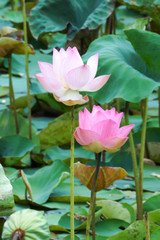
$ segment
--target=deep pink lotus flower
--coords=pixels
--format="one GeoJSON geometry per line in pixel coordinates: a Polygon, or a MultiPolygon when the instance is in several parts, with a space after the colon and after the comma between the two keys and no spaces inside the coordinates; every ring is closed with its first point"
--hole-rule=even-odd
{"type": "Polygon", "coordinates": [[[82,145],[86,150],[93,151],[97,153],[98,153],[104,150],[110,152],[115,152],[126,142],[128,138],[127,136],[131,130],[134,126],[134,124],[125,126],[124,127],[120,127],[120,123],[123,115],[123,113],[119,113],[115,111],[115,107],[110,110],[104,110],[99,106],[94,106],[91,114],[85,107],[84,112],[84,114],[81,110],[79,113],[79,126],[80,127],[76,128],[75,135],[75,137],[78,143],[82,145]]]}
{"type": "Polygon", "coordinates": [[[88,60],[86,65],[84,65],[76,47],[68,47],[66,51],[61,48],[59,52],[55,49],[53,49],[53,65],[49,63],[43,62],[38,62],[41,72],[35,75],[45,89],[53,94],[56,100],[60,101],[69,106],[77,104],[85,104],[88,100],[88,96],[83,97],[79,92],[82,91],[89,91],[93,92],[99,90],[108,80],[110,75],[106,75],[100,76],[95,78],[97,70],[98,62],[98,54],[91,56],[88,60]]]}

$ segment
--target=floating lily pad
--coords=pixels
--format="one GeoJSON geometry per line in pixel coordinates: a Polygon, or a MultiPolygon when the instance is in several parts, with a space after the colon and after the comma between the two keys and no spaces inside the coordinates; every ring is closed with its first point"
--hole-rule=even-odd
{"type": "MultiPolygon", "coordinates": [[[[26,175],[28,181],[29,181],[31,188],[33,196],[33,201],[36,203],[40,204],[44,203],[48,200],[49,196],[54,189],[56,189],[59,184],[65,179],[69,177],[69,169],[63,162],[56,160],[52,165],[41,168],[31,175],[26,175]]],[[[24,200],[25,198],[25,186],[22,180],[22,178],[18,178],[13,184],[13,192],[19,199],[24,200]]]]}
{"type": "MultiPolygon", "coordinates": [[[[54,190],[49,199],[49,201],[51,201],[56,202],[54,201],[61,202],[70,202],[70,183],[64,183],[66,182],[62,183],[54,190]]],[[[85,202],[90,201],[90,195],[91,193],[89,189],[86,189],[88,188],[82,185],[76,184],[75,185],[75,189],[74,193],[75,195],[74,200],[75,198],[75,203],[81,203],[85,202]]],[[[115,200],[119,200],[123,198],[124,197],[124,193],[118,190],[114,189],[110,190],[102,190],[98,192],[97,191],[96,198],[97,200],[108,199],[115,200]]]]}
{"type": "Polygon", "coordinates": [[[102,207],[102,213],[105,217],[107,219],[119,219],[125,221],[129,223],[131,223],[131,217],[130,213],[127,209],[123,207],[123,205],[117,202],[110,200],[99,200],[101,201],[96,201],[96,205],[102,207]]]}

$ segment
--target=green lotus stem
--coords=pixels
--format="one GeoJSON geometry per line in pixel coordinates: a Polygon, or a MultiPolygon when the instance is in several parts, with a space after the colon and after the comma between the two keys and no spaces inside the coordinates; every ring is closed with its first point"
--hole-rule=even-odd
{"type": "Polygon", "coordinates": [[[95,231],[95,212],[96,198],[96,192],[94,192],[94,202],[92,208],[92,239],[95,240],[96,240],[95,231]]]}
{"type": "Polygon", "coordinates": [[[145,240],[150,240],[150,234],[149,221],[147,212],[145,212],[145,224],[146,236],[145,240]]]}
{"type": "Polygon", "coordinates": [[[28,59],[28,47],[27,30],[26,15],[25,0],[22,0],[23,14],[23,23],[24,33],[25,49],[25,62],[26,72],[27,88],[27,98],[28,112],[29,128],[29,138],[32,139],[32,135],[31,122],[31,104],[30,89],[29,76],[28,59]]]}
{"type": "Polygon", "coordinates": [[[14,10],[17,11],[18,9],[18,0],[14,0],[14,10]]]}
{"type": "Polygon", "coordinates": [[[120,112],[120,102],[119,98],[116,98],[116,108],[117,112],[120,112]]]}
{"type": "Polygon", "coordinates": [[[89,96],[89,108],[90,112],[92,112],[93,104],[93,100],[91,96],[89,96]]]}
{"type": "Polygon", "coordinates": [[[159,128],[160,126],[160,87],[158,87],[158,98],[159,110],[159,128]]]}
{"type": "MultiPolygon", "coordinates": [[[[99,154],[96,154],[96,158],[97,162],[96,168],[93,181],[92,185],[91,194],[91,198],[89,210],[87,218],[86,231],[86,240],[89,240],[90,230],[91,218],[94,221],[95,216],[93,216],[95,213],[95,189],[98,175],[100,167],[101,153],[97,153],[99,154]]],[[[95,232],[92,232],[92,239],[95,239],[95,232]]],[[[92,225],[92,230],[96,231],[95,230],[95,228],[93,228],[93,227],[94,222],[92,225]]]]}
{"type": "Polygon", "coordinates": [[[144,101],[143,118],[142,128],[141,139],[141,146],[140,153],[139,170],[139,183],[140,199],[140,206],[139,219],[142,220],[143,218],[143,171],[144,159],[145,147],[146,131],[147,116],[148,104],[148,99],[147,97],[144,101]]]}
{"type": "Polygon", "coordinates": [[[9,72],[9,85],[10,105],[13,106],[14,114],[15,124],[16,128],[16,132],[17,136],[19,134],[18,119],[16,109],[15,99],[13,87],[12,80],[12,59],[11,54],[8,58],[9,72]]]}
{"type": "Polygon", "coordinates": [[[70,216],[71,232],[71,240],[74,240],[74,133],[75,127],[74,110],[74,106],[72,106],[71,109],[71,152],[70,169],[71,184],[71,188],[70,205],[70,216]]]}
{"type": "MultiPolygon", "coordinates": [[[[139,219],[140,213],[140,206],[141,208],[140,200],[139,183],[138,168],[136,154],[134,142],[133,136],[131,131],[129,134],[129,144],[130,144],[132,160],[133,168],[135,183],[136,196],[137,210],[137,219],[139,219]]],[[[125,121],[126,125],[129,125],[129,118],[128,114],[129,110],[129,102],[126,102],[125,111],[125,121]]]]}

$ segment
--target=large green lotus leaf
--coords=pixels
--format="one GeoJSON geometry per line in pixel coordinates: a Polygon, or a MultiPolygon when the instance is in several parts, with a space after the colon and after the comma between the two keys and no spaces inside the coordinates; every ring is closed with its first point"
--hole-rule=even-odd
{"type": "Polygon", "coordinates": [[[23,15],[22,11],[8,11],[3,14],[3,19],[6,21],[10,21],[16,23],[22,23],[23,21],[23,15]]]}
{"type": "MultiPolygon", "coordinates": [[[[158,175],[160,172],[160,166],[157,165],[157,166],[146,164],[144,164],[144,170],[143,174],[144,178],[151,177],[155,179],[155,175],[154,177],[153,173],[158,175]]],[[[128,172],[129,175],[133,175],[133,172],[128,172]]]]}
{"type": "Polygon", "coordinates": [[[123,30],[124,29],[129,27],[130,28],[136,28],[136,29],[140,27],[141,30],[143,26],[147,24],[143,21],[147,21],[146,20],[142,18],[142,14],[141,13],[134,10],[123,5],[119,5],[121,6],[116,7],[115,11],[116,19],[116,34],[123,36],[124,38],[126,37],[123,30]]]}
{"type": "Polygon", "coordinates": [[[40,0],[36,6],[32,9],[29,20],[32,33],[37,39],[40,34],[51,32],[56,32],[64,30],[68,27],[68,39],[73,39],[76,33],[82,29],[95,29],[106,20],[113,10],[113,1],[111,0],[107,1],[103,0],[85,0],[87,1],[79,0],[74,0],[76,1],[68,0],[65,1],[67,8],[64,8],[64,1],[62,0],[57,1],[55,0],[51,1],[47,0],[40,0]]]}
{"type": "MultiPolygon", "coordinates": [[[[49,201],[46,206],[51,202],[62,202],[69,203],[70,201],[70,183],[60,183],[53,191],[50,196],[49,199],[49,201]]],[[[90,196],[91,192],[84,186],[83,185],[75,184],[75,203],[85,203],[88,201],[90,201],[90,196]]],[[[22,180],[22,178],[20,178],[13,182],[13,193],[15,197],[15,201],[18,202],[25,202],[25,186],[22,180]]],[[[105,191],[107,190],[103,190],[97,193],[97,200],[109,199],[114,200],[119,200],[123,198],[124,197],[124,193],[116,189],[105,191]]],[[[36,191],[35,194],[37,195],[36,198],[38,198],[38,193],[40,186],[38,186],[36,191]]],[[[48,191],[46,186],[44,186],[44,193],[43,193],[45,196],[45,192],[48,191]]],[[[51,203],[51,207],[52,209],[52,205],[51,203]]]]}
{"type": "Polygon", "coordinates": [[[102,89],[93,94],[88,93],[93,96],[97,101],[101,103],[109,102],[118,97],[131,102],[137,102],[149,96],[152,92],[159,84],[155,80],[148,77],[148,71],[147,67],[145,63],[135,51],[133,47],[130,42],[122,38],[111,35],[100,38],[92,42],[87,52],[84,56],[84,60],[87,61],[88,58],[98,52],[99,54],[99,60],[98,75],[112,74],[108,81],[102,89]]]}
{"type": "Polygon", "coordinates": [[[48,223],[50,230],[50,231],[54,232],[56,231],[63,232],[67,232],[69,231],[65,229],[67,228],[65,228],[61,226],[60,227],[59,221],[62,216],[62,214],[64,214],[64,210],[63,208],[63,213],[59,211],[58,209],[58,211],[54,210],[55,211],[49,211],[46,215],[45,217],[48,223]]]}
{"type": "MultiPolygon", "coordinates": [[[[127,173],[124,169],[117,167],[100,167],[97,179],[97,184],[96,182],[95,190],[96,192],[106,188],[110,186],[115,180],[118,180],[124,178],[127,174],[127,173]]],[[[84,185],[91,190],[96,169],[96,167],[94,166],[88,166],[79,162],[77,162],[76,164],[75,162],[74,169],[75,175],[81,182],[84,185]]]]}
{"type": "MultiPolygon", "coordinates": [[[[78,230],[84,230],[86,229],[87,217],[87,213],[86,209],[80,208],[75,208],[75,215],[76,213],[74,220],[75,229],[78,230]],[[78,216],[83,216],[84,218],[81,217],[81,218],[78,216]]],[[[70,218],[69,213],[64,214],[62,217],[61,217],[59,221],[59,225],[67,229],[70,229],[70,218]]],[[[95,212],[95,220],[96,222],[99,221],[100,217],[102,213],[102,208],[101,208],[95,212]]]]}
{"type": "Polygon", "coordinates": [[[156,194],[158,195],[153,196],[146,200],[144,204],[143,205],[143,209],[144,213],[146,210],[147,212],[155,210],[160,208],[160,194],[156,194]]]}
{"type": "Polygon", "coordinates": [[[152,32],[147,31],[143,31],[135,29],[133,29],[125,31],[125,33],[132,44],[137,53],[138,53],[145,62],[147,65],[151,73],[151,77],[152,77],[158,81],[159,81],[160,77],[160,44],[159,46],[160,39],[160,35],[152,32]]]}
{"type": "MultiPolygon", "coordinates": [[[[50,122],[48,126],[39,133],[39,138],[41,146],[42,151],[43,150],[56,145],[62,146],[63,145],[70,144],[71,134],[71,112],[67,112],[58,117],[52,122],[50,122]]],[[[80,107],[75,110],[75,127],[79,126],[78,125],[78,112],[84,108],[80,107]]]]}
{"type": "MultiPolygon", "coordinates": [[[[108,219],[97,223],[95,227],[96,227],[96,234],[101,235],[99,236],[104,236],[108,237],[113,235],[114,234],[121,232],[122,232],[122,228],[125,229],[130,225],[126,222],[118,219],[108,219]]],[[[109,239],[111,238],[106,238],[109,239]]]]}
{"type": "MultiPolygon", "coordinates": [[[[47,63],[52,63],[52,56],[50,55],[40,53],[37,49],[35,52],[37,54],[33,55],[29,55],[29,68],[30,76],[32,77],[36,74],[40,72],[39,65],[38,66],[38,61],[49,62],[47,63]]],[[[12,73],[19,74],[25,74],[25,56],[21,55],[12,54],[12,73]]],[[[5,65],[5,67],[8,67],[8,64],[6,60],[5,65]]],[[[38,83],[38,80],[37,81],[38,83]]]]}
{"type": "Polygon", "coordinates": [[[132,6],[139,7],[143,6],[144,7],[148,8],[152,7],[157,4],[160,4],[160,1],[158,0],[137,0],[133,1],[127,0],[123,0],[123,2],[132,6]]]}
{"type": "Polygon", "coordinates": [[[44,50],[45,49],[41,49],[41,53],[42,52],[47,54],[52,52],[54,47],[55,49],[56,47],[60,49],[60,48],[64,48],[65,50],[65,46],[67,41],[67,35],[65,34],[57,33],[55,34],[49,39],[48,44],[48,49],[44,50]]]}
{"type": "MultiPolygon", "coordinates": [[[[6,109],[1,112],[0,113],[0,136],[3,136],[1,137],[16,135],[16,131],[15,124],[14,116],[13,112],[9,111],[6,109]]],[[[29,132],[29,127],[28,120],[24,118],[20,115],[18,113],[18,118],[19,134],[20,136],[28,138],[29,132]]],[[[34,151],[39,151],[39,139],[34,128],[32,126],[32,141],[34,145],[35,143],[34,151]]]]}
{"type": "MultiPolygon", "coordinates": [[[[43,151],[44,157],[45,155],[44,160],[49,160],[49,159],[53,161],[58,159],[60,160],[64,160],[70,158],[71,154],[71,153],[70,149],[63,149],[57,146],[53,146],[55,147],[47,148],[44,152],[43,151]]],[[[74,153],[74,158],[77,159],[94,159],[95,157],[94,153],[89,151],[87,151],[81,147],[77,147],[79,148],[75,148],[74,153]]]]}
{"type": "MultiPolygon", "coordinates": [[[[49,200],[55,202],[55,201],[60,202],[70,202],[70,183],[61,183],[53,192],[50,197],[49,200]]],[[[74,191],[75,197],[74,195],[75,202],[81,202],[79,203],[90,201],[90,196],[91,192],[85,186],[77,184],[75,184],[75,193],[74,191]]],[[[119,200],[123,198],[124,196],[125,195],[121,192],[115,189],[111,189],[113,190],[102,190],[98,192],[97,191],[96,199],[99,200],[107,199],[114,200],[119,200]]]]}
{"type": "Polygon", "coordinates": [[[3,97],[9,93],[9,87],[0,86],[0,98],[3,97]]]}
{"type": "MultiPolygon", "coordinates": [[[[1,39],[0,37],[0,57],[7,57],[11,54],[13,53],[18,54],[25,54],[25,46],[24,42],[19,41],[13,38],[6,37],[2,37],[1,39]]],[[[28,53],[31,54],[35,54],[34,50],[33,49],[29,44],[28,47],[28,53]]]]}
{"type": "MultiPolygon", "coordinates": [[[[133,240],[137,239],[138,240],[144,240],[146,236],[145,230],[145,226],[144,221],[140,220],[141,221],[137,221],[132,224],[126,229],[123,231],[112,236],[107,239],[108,240],[120,240],[118,239],[129,240],[127,239],[133,240]]],[[[151,232],[158,229],[158,227],[154,225],[152,226],[150,226],[150,228],[151,232]]]]}
{"type": "Polygon", "coordinates": [[[159,179],[155,177],[146,177],[148,178],[144,178],[143,181],[143,188],[144,190],[153,191],[160,191],[160,179],[159,179]]]}
{"type": "Polygon", "coordinates": [[[149,222],[150,224],[154,224],[158,226],[159,230],[160,228],[160,209],[159,209],[152,211],[148,213],[149,222]]]}
{"type": "Polygon", "coordinates": [[[1,216],[5,216],[12,212],[12,208],[14,207],[14,200],[12,190],[12,186],[9,180],[5,175],[2,165],[0,163],[0,214],[1,216]]]}
{"type": "Polygon", "coordinates": [[[136,0],[132,1],[128,0],[118,0],[119,2],[136,10],[147,13],[151,16],[158,25],[160,24],[160,10],[159,6],[160,2],[159,0],[136,0]]]}
{"type": "Polygon", "coordinates": [[[27,138],[18,135],[12,136],[2,137],[0,140],[0,156],[3,157],[21,157],[25,155],[25,153],[32,150],[34,146],[32,142],[27,138]]]}
{"type": "Polygon", "coordinates": [[[151,234],[151,240],[155,240],[160,239],[160,229],[155,231],[151,234]]]}
{"type": "Polygon", "coordinates": [[[129,211],[124,207],[123,206],[123,205],[115,201],[109,200],[99,200],[101,201],[96,201],[96,206],[101,206],[102,208],[102,213],[105,217],[107,219],[117,219],[125,221],[129,223],[131,223],[131,216],[129,211]]]}
{"type": "MultiPolygon", "coordinates": [[[[54,189],[65,179],[69,177],[69,168],[62,162],[58,160],[51,165],[50,166],[46,166],[36,171],[34,174],[30,175],[25,174],[30,184],[33,196],[33,201],[36,203],[41,204],[46,202],[53,189],[54,189]]],[[[23,183],[21,178],[20,178],[13,183],[13,193],[17,196],[22,200],[24,199],[25,187],[23,183]],[[21,189],[19,189],[19,186],[21,186],[21,189]]]]}

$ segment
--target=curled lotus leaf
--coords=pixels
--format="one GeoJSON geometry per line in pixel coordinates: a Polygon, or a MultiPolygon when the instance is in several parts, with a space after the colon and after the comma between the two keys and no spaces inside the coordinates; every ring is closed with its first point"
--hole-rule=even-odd
{"type": "MultiPolygon", "coordinates": [[[[3,37],[1,38],[0,39],[0,57],[7,57],[11,55],[12,53],[17,54],[25,54],[25,43],[21,41],[19,41],[13,38],[7,37],[3,37]]],[[[32,47],[30,46],[32,45],[28,45],[28,54],[35,54],[35,53],[32,47]]]]}
{"type": "MultiPolygon", "coordinates": [[[[96,190],[96,192],[106,188],[110,186],[115,180],[119,180],[124,178],[127,174],[127,173],[123,168],[117,167],[100,167],[95,190],[96,190]]],[[[75,176],[81,181],[81,183],[91,190],[93,181],[94,175],[96,168],[95,166],[88,166],[79,162],[74,165],[75,176]]]]}
{"type": "Polygon", "coordinates": [[[9,34],[12,34],[18,31],[18,29],[10,27],[11,26],[6,26],[2,27],[0,32],[1,36],[1,37],[5,36],[9,34]]]}

